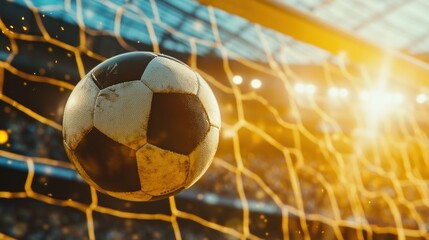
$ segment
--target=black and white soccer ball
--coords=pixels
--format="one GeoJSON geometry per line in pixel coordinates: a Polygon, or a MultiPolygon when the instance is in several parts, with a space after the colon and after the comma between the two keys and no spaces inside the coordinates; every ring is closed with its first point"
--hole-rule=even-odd
{"type": "Polygon", "coordinates": [[[113,57],[101,63],[89,72],[76,86],[69,98],[65,107],[63,122],[63,131],[64,145],[68,156],[82,178],[99,191],[121,199],[135,201],[151,201],[171,196],[193,185],[209,167],[217,148],[221,123],[219,108],[213,92],[203,78],[185,64],[174,58],[165,55],[146,52],[132,52],[113,57]]]}

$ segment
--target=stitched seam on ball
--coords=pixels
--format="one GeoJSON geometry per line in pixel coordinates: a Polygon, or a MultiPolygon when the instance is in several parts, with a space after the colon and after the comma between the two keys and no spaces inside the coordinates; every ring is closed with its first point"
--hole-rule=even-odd
{"type": "Polygon", "coordinates": [[[154,56],[147,64],[140,77],[140,81],[144,84],[145,84],[147,88],[153,92],[149,87],[143,80],[143,76],[146,71],[147,71],[149,65],[153,60],[160,56],[158,55],[160,54],[154,53],[153,52],[154,56]]]}
{"type": "MultiPolygon", "coordinates": [[[[206,108],[205,108],[203,103],[199,96],[198,95],[199,91],[201,87],[200,88],[201,82],[200,84],[200,77],[199,79],[197,75],[198,89],[197,93],[196,95],[199,101],[203,108],[204,112],[209,124],[210,127],[213,123],[212,123],[206,108]]],[[[204,80],[202,79],[201,79],[202,82],[204,80]]]]}
{"type": "Polygon", "coordinates": [[[95,123],[95,111],[97,104],[98,97],[100,96],[101,90],[97,93],[96,99],[95,97],[95,102],[93,107],[92,116],[92,124],[94,128],[96,128],[95,123]]]}
{"type": "Polygon", "coordinates": [[[191,162],[190,155],[192,152],[191,153],[187,155],[187,162],[186,175],[182,184],[182,188],[183,186],[185,189],[186,184],[187,184],[190,171],[191,166],[191,162]]]}
{"type": "MultiPolygon", "coordinates": [[[[155,92],[151,89],[150,88],[147,84],[147,83],[142,80],[144,79],[140,79],[141,82],[153,93],[155,92]]],[[[143,75],[142,76],[143,78],[143,75]]]]}
{"type": "Polygon", "coordinates": [[[93,72],[91,72],[91,79],[99,89],[100,90],[104,89],[103,88],[102,86],[95,76],[93,72]]]}
{"type": "Polygon", "coordinates": [[[210,127],[209,125],[208,129],[204,135],[205,136],[201,139],[203,140],[199,142],[194,148],[191,152],[191,153],[186,156],[189,156],[202,144],[208,135],[208,134],[210,131],[210,127]]]}
{"type": "MultiPolygon", "coordinates": [[[[89,129],[85,130],[83,134],[82,133],[78,139],[77,143],[76,148],[72,149],[74,151],[79,145],[79,144],[86,135],[87,134],[93,129],[91,128],[95,128],[94,120],[95,114],[95,107],[98,96],[99,95],[101,91],[98,86],[97,86],[98,90],[97,95],[95,98],[95,102],[93,108],[91,110],[92,119],[91,120],[91,127],[89,129]]],[[[95,82],[94,84],[97,85],[95,82]]]]}
{"type": "MultiPolygon", "coordinates": [[[[139,170],[138,177],[139,175],[140,187],[141,185],[140,191],[143,192],[143,193],[149,195],[152,199],[153,197],[153,195],[143,190],[143,186],[142,182],[143,182],[141,178],[140,172],[139,170]]],[[[139,161],[137,156],[137,152],[141,149],[145,147],[145,146],[149,144],[150,146],[151,144],[147,142],[145,144],[138,149],[136,151],[136,155],[137,171],[139,168],[139,161]]]]}
{"type": "Polygon", "coordinates": [[[196,77],[197,83],[197,91],[195,95],[198,96],[200,89],[200,81],[198,75],[198,73],[196,71],[192,70],[194,73],[196,77]]]}
{"type": "MultiPolygon", "coordinates": [[[[72,161],[72,166],[73,164],[74,169],[85,182],[88,181],[82,177],[84,176],[80,176],[80,174],[78,170],[78,168],[80,168],[82,172],[86,175],[87,175],[90,180],[92,187],[99,191],[103,193],[104,193],[108,192],[102,188],[91,179],[86,171],[80,163],[79,161],[72,161]],[[76,166],[77,164],[77,168],[76,166]]],[[[74,152],[76,150],[72,150],[68,144],[63,139],[63,142],[69,150],[74,152]]],[[[77,159],[77,156],[74,157],[77,159]]],[[[72,153],[73,155],[75,154],[73,153],[72,153]]]]}

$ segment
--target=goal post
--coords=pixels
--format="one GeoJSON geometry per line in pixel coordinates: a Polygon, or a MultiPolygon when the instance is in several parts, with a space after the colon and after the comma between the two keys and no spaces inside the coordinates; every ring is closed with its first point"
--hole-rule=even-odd
{"type": "Polygon", "coordinates": [[[415,84],[428,84],[429,68],[429,64],[423,62],[399,51],[386,48],[363,39],[345,30],[324,22],[302,11],[293,8],[274,0],[197,0],[202,4],[212,6],[238,16],[246,19],[252,22],[277,31],[330,52],[335,55],[336,54],[345,53],[348,60],[354,64],[363,65],[373,73],[378,73],[389,60],[390,74],[395,80],[408,82],[411,78],[415,84]]]}

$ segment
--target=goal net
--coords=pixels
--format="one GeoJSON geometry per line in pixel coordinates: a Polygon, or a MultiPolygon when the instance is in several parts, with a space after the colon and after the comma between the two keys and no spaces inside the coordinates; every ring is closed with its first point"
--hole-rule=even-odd
{"type": "Polygon", "coordinates": [[[150,0],[146,1],[18,0],[14,1],[0,0],[0,238],[75,239],[417,239],[427,239],[429,226],[429,159],[427,87],[410,81],[396,81],[389,74],[389,62],[376,74],[363,65],[354,64],[344,55],[336,55],[217,9],[189,1],[172,1],[150,0]],[[213,163],[205,175],[191,188],[174,197],[154,202],[127,202],[98,193],[80,178],[67,158],[62,146],[61,125],[64,105],[75,84],[94,66],[109,57],[129,51],[149,51],[165,53],[184,61],[204,77],[213,90],[221,108],[222,124],[219,147],[213,163]]]}

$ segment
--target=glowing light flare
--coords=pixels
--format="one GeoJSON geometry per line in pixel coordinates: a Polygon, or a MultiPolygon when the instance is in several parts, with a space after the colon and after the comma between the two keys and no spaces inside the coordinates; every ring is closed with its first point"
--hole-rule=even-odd
{"type": "Polygon", "coordinates": [[[236,133],[233,129],[227,128],[222,131],[223,138],[228,139],[232,138],[236,133]]]}
{"type": "Polygon", "coordinates": [[[316,93],[317,89],[317,87],[313,84],[296,83],[294,86],[294,90],[298,93],[303,94],[311,94],[309,95],[316,93]]]}
{"type": "Polygon", "coordinates": [[[404,101],[404,95],[400,93],[393,93],[392,95],[391,93],[391,98],[394,103],[403,103],[404,101]]]}
{"type": "Polygon", "coordinates": [[[338,95],[339,90],[335,87],[331,87],[328,91],[329,96],[332,97],[337,97],[338,95]]]}
{"type": "Polygon", "coordinates": [[[343,98],[348,97],[349,93],[349,90],[345,88],[343,88],[331,87],[330,89],[329,87],[328,94],[331,97],[337,98],[335,97],[341,97],[343,98]]]}
{"type": "Polygon", "coordinates": [[[306,92],[310,94],[314,94],[316,91],[316,86],[312,84],[307,84],[305,88],[306,92]]]}
{"type": "Polygon", "coordinates": [[[403,94],[398,92],[394,92],[392,93],[386,92],[379,90],[369,91],[365,90],[360,92],[359,97],[362,101],[371,101],[372,103],[376,105],[383,104],[389,104],[394,103],[399,104],[404,102],[405,98],[403,94]]]}
{"type": "Polygon", "coordinates": [[[197,20],[196,21],[195,20],[193,24],[193,28],[195,31],[202,32],[204,29],[204,23],[201,21],[197,20]]]}
{"type": "Polygon", "coordinates": [[[339,93],[340,97],[348,97],[349,93],[348,89],[343,88],[341,89],[340,89],[339,93]]]}
{"type": "Polygon", "coordinates": [[[361,101],[361,105],[362,109],[365,113],[371,131],[376,131],[377,126],[381,119],[390,114],[401,110],[403,108],[398,108],[405,100],[405,96],[399,92],[387,92],[383,90],[377,89],[371,91],[365,90],[360,93],[359,97],[361,101]]]}
{"type": "Polygon", "coordinates": [[[7,143],[7,142],[9,138],[8,132],[7,131],[2,129],[1,131],[0,129],[0,145],[2,145],[6,143],[7,143]]]}
{"type": "Polygon", "coordinates": [[[294,90],[298,93],[304,93],[305,91],[305,85],[301,83],[298,83],[294,85],[294,90]]]}
{"type": "Polygon", "coordinates": [[[419,104],[423,104],[427,102],[428,98],[426,94],[422,93],[418,94],[416,98],[416,102],[419,104]]]}
{"type": "Polygon", "coordinates": [[[252,88],[257,89],[261,88],[262,84],[261,80],[257,79],[254,79],[250,82],[252,83],[250,83],[252,88]]]}
{"type": "Polygon", "coordinates": [[[234,84],[238,85],[242,84],[243,80],[242,76],[238,75],[235,75],[232,80],[234,84]]]}
{"type": "Polygon", "coordinates": [[[361,91],[359,95],[359,98],[363,101],[368,101],[370,98],[370,93],[367,91],[361,91]]]}
{"type": "Polygon", "coordinates": [[[375,91],[371,93],[370,97],[371,103],[375,106],[380,106],[384,105],[389,102],[388,101],[389,99],[387,94],[383,92],[379,91],[375,91]]]}

